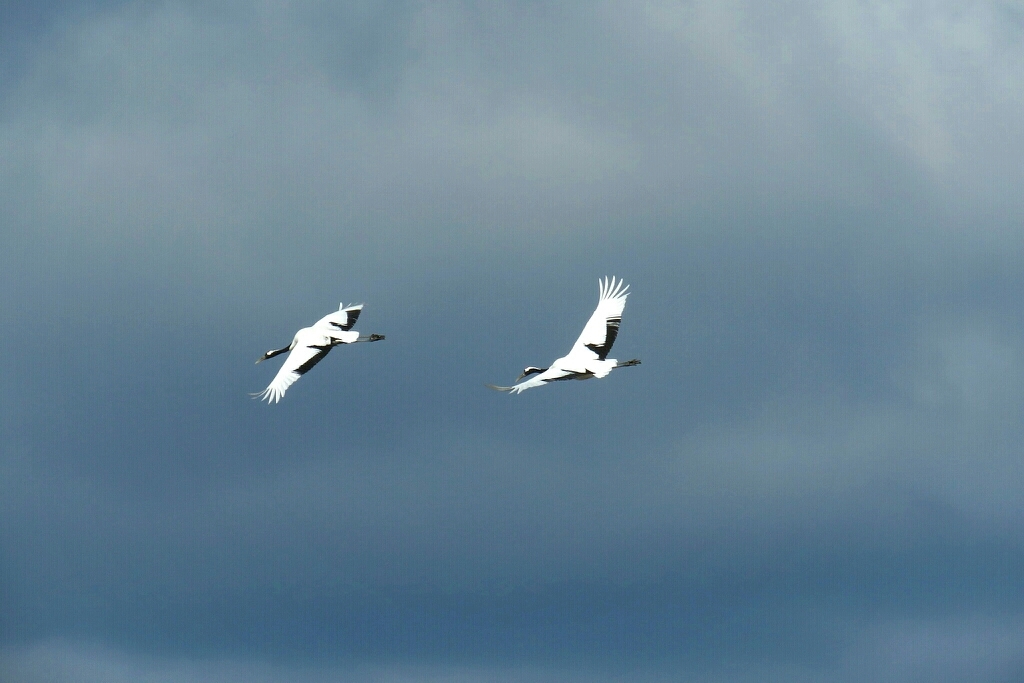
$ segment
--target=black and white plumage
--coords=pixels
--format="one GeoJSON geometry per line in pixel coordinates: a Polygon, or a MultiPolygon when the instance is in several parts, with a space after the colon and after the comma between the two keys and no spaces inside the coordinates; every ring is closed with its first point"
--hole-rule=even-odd
{"type": "Polygon", "coordinates": [[[289,351],[291,352],[272,381],[264,391],[252,394],[253,398],[266,399],[268,403],[279,402],[289,387],[327,355],[332,347],[341,344],[384,340],[384,335],[374,334],[363,336],[352,329],[362,310],[363,304],[346,306],[342,304],[339,310],[323,317],[310,327],[300,329],[295,335],[290,345],[279,349],[269,351],[257,360],[256,364],[289,351]]]}
{"type": "Polygon", "coordinates": [[[518,378],[517,382],[530,375],[536,375],[528,380],[509,387],[485,385],[496,390],[515,394],[553,381],[576,380],[606,377],[614,368],[640,365],[638,358],[622,362],[607,357],[617,336],[628,292],[628,288],[621,279],[617,281],[613,276],[599,281],[600,295],[598,305],[575,344],[567,355],[556,360],[547,368],[528,366],[518,378]]]}

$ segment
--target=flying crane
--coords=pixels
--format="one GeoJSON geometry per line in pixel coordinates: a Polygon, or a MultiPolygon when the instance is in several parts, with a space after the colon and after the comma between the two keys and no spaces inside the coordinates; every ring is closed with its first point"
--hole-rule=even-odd
{"type": "Polygon", "coordinates": [[[377,334],[362,335],[351,329],[355,324],[363,307],[363,303],[346,306],[342,303],[339,310],[323,317],[310,327],[300,329],[295,335],[290,345],[266,353],[255,362],[258,363],[289,351],[291,352],[268,387],[261,392],[250,394],[253,398],[266,399],[268,403],[279,402],[289,387],[327,355],[335,345],[384,340],[384,335],[377,334]]]}
{"type": "Polygon", "coordinates": [[[515,382],[534,374],[529,380],[508,387],[485,385],[493,389],[514,394],[554,381],[581,380],[606,377],[614,368],[640,365],[639,358],[621,362],[607,357],[617,336],[628,292],[628,286],[613,277],[599,281],[600,295],[598,305],[575,344],[567,355],[556,360],[547,369],[528,365],[515,382]]]}

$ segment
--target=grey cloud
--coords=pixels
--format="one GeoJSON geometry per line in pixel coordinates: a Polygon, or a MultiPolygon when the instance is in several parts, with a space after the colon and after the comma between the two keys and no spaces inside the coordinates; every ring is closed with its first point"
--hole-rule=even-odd
{"type": "Polygon", "coordinates": [[[789,665],[735,663],[727,666],[699,665],[666,670],[655,667],[631,668],[612,671],[592,669],[585,664],[568,667],[553,665],[506,666],[485,664],[442,667],[434,664],[341,664],[328,661],[303,664],[208,657],[190,658],[145,655],[101,647],[77,645],[61,641],[5,648],[5,671],[20,683],[111,682],[148,680],[241,681],[289,680],[305,683],[343,679],[355,681],[557,681],[619,681],[625,677],[641,681],[676,681],[681,674],[694,681],[757,681],[767,677],[798,681],[852,682],[868,678],[881,681],[932,681],[1015,680],[1020,674],[1024,655],[1019,644],[1020,618],[1016,616],[990,619],[960,619],[940,618],[906,621],[880,620],[850,624],[851,643],[826,661],[789,665]]]}
{"type": "MultiPolygon", "coordinates": [[[[908,63],[871,46],[872,8],[793,12],[783,27],[768,19],[765,34],[750,34],[746,24],[763,18],[742,5],[662,5],[644,11],[612,5],[582,21],[574,14],[538,14],[517,5],[476,14],[443,4],[416,18],[401,10],[383,17],[365,8],[331,21],[319,4],[232,21],[197,16],[174,5],[138,16],[107,16],[68,36],[58,59],[42,59],[18,94],[33,107],[14,111],[11,133],[39,144],[25,152],[44,172],[55,163],[71,177],[55,177],[48,185],[90,202],[133,195],[146,203],[125,230],[155,210],[158,225],[188,207],[210,205],[199,225],[249,224],[291,195],[315,223],[385,214],[405,238],[417,240],[412,222],[438,221],[476,245],[475,229],[492,224],[502,234],[513,226],[543,240],[545,231],[591,232],[610,209],[616,218],[632,212],[645,223],[743,196],[741,201],[802,203],[818,195],[851,204],[927,203],[970,186],[957,174],[981,150],[971,137],[990,130],[1002,110],[961,109],[937,122],[923,121],[933,100],[958,85],[945,67],[941,36],[974,27],[972,48],[985,101],[1013,103],[1013,46],[996,31],[994,10],[979,9],[980,19],[939,12],[934,26],[922,27],[895,11],[886,38],[917,56],[908,63]],[[358,89],[333,84],[332,68],[318,61],[333,48],[342,60],[351,48],[343,33],[334,44],[305,40],[312,28],[324,33],[337,25],[374,43],[374,31],[398,31],[401,43],[421,46],[401,56],[401,76],[383,105],[358,89]],[[928,94],[904,99],[925,109],[891,113],[870,108],[893,107],[892,83],[930,83],[928,94]],[[57,79],[70,84],[40,112],[32,85],[57,79]],[[68,141],[43,139],[39,120],[68,130],[68,141]],[[813,64],[826,71],[810,86],[794,79],[813,64]],[[811,26],[819,41],[798,40],[794,26],[811,26]],[[254,206],[247,192],[255,185],[263,202],[254,206]],[[988,65],[1004,69],[1002,79],[989,77],[988,65]],[[698,106],[726,107],[718,111],[688,112],[698,106]],[[653,125],[645,119],[658,111],[665,120],[653,125]],[[106,183],[76,190],[71,182],[106,183]],[[838,93],[834,82],[856,84],[838,93]],[[894,78],[874,78],[869,68],[894,78]]],[[[970,175],[987,181],[974,191],[989,193],[1015,176],[1010,155],[1000,168],[989,166],[970,175]]],[[[1020,148],[1012,137],[999,139],[998,150],[1020,148]]],[[[110,205],[93,208],[106,217],[110,205]]]]}

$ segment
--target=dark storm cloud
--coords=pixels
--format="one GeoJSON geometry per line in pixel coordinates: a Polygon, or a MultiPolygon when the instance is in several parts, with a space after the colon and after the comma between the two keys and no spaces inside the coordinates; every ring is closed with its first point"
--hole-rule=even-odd
{"type": "Polygon", "coordinates": [[[624,676],[701,680],[1010,680],[1021,673],[1021,431],[1020,196],[1021,21],[1011,6],[995,3],[791,4],[769,11],[754,3],[621,3],[553,8],[531,3],[399,5],[298,3],[108,4],[19,23],[19,75],[5,79],[0,117],[0,173],[10,247],[3,250],[4,358],[0,526],[3,667],[22,680],[279,680],[369,679],[615,680],[624,676]],[[482,388],[564,354],[587,319],[603,274],[621,275],[634,287],[613,355],[645,361],[602,380],[502,397],[482,388]],[[273,408],[247,401],[275,372],[251,362],[345,299],[367,302],[358,329],[387,334],[387,342],[336,350],[273,408]]]}

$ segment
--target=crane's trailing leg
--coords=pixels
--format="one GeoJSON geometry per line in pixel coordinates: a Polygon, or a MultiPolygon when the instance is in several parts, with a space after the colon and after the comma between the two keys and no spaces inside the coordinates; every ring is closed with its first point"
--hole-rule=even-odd
{"type": "Polygon", "coordinates": [[[616,367],[629,367],[639,365],[642,363],[639,359],[630,359],[632,360],[617,363],[616,367]]]}

